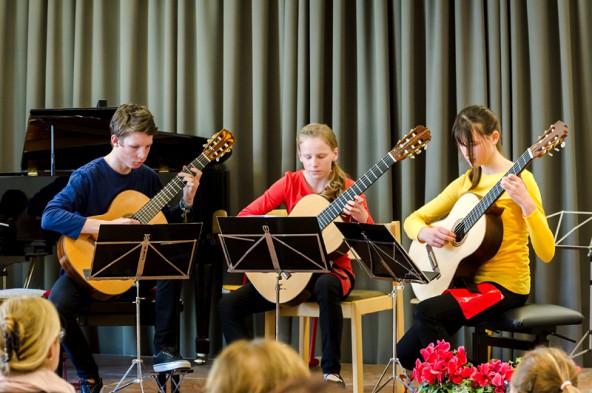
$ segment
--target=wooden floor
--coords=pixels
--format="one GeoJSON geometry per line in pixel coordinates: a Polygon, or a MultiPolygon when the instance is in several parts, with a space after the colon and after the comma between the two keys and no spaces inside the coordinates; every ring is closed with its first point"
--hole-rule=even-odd
{"type": "MultiPolygon", "coordinates": [[[[104,393],[113,391],[131,365],[133,359],[129,357],[105,355],[96,355],[105,385],[104,393]]],[[[181,383],[181,391],[185,393],[199,393],[204,391],[205,381],[211,366],[211,361],[204,365],[197,365],[192,368],[193,372],[187,374],[181,383]]],[[[385,369],[386,365],[369,365],[364,365],[364,392],[372,392],[385,369]]],[[[145,358],[142,364],[142,386],[144,392],[158,392],[158,386],[151,375],[152,358],[145,358]]],[[[579,387],[581,392],[592,392],[592,369],[582,369],[579,380],[579,387]]],[[[352,392],[352,371],[351,364],[343,364],[342,369],[342,374],[347,386],[345,392],[352,392]]],[[[135,382],[119,391],[133,393],[142,392],[140,384],[135,382]]],[[[76,374],[69,364],[66,369],[68,380],[73,382],[77,381],[76,374]]],[[[137,365],[133,366],[129,375],[129,380],[137,379],[137,365]]],[[[380,392],[393,392],[394,385],[391,381],[380,392]]],[[[386,381],[393,372],[388,368],[384,381],[386,381]]],[[[321,372],[318,368],[312,372],[321,372]]],[[[171,388],[167,387],[169,393],[171,392],[171,388]]]]}

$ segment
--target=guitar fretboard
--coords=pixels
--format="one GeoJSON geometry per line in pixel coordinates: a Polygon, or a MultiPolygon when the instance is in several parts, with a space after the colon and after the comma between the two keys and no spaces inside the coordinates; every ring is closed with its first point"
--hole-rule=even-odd
{"type": "Polygon", "coordinates": [[[516,161],[512,167],[504,174],[492,188],[462,220],[458,224],[454,229],[457,239],[462,239],[482,216],[501,195],[504,191],[500,184],[503,178],[510,174],[516,175],[523,171],[526,167],[534,158],[529,148],[516,160],[516,161]]]}
{"type": "MultiPolygon", "coordinates": [[[[179,176],[175,176],[171,181],[137,212],[131,217],[143,224],[147,224],[161,211],[163,207],[183,189],[184,183],[179,176]]],[[[182,172],[188,173],[192,173],[190,169],[195,168],[202,170],[210,161],[205,154],[202,154],[191,162],[182,172]]]]}
{"type": "Polygon", "coordinates": [[[361,194],[367,189],[397,161],[389,153],[380,161],[371,168],[359,179],[350,187],[341,194],[326,208],[320,213],[317,217],[321,230],[331,223],[342,211],[347,202],[354,199],[355,196],[361,194]]]}

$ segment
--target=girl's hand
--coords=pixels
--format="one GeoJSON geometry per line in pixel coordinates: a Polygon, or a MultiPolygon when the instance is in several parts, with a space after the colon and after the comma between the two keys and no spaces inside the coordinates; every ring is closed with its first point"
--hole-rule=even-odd
{"type": "Polygon", "coordinates": [[[418,234],[417,239],[433,247],[440,248],[449,243],[450,242],[455,241],[456,237],[455,233],[443,227],[436,226],[434,227],[426,227],[422,228],[418,234]]]}
{"type": "Polygon", "coordinates": [[[350,216],[356,221],[362,223],[367,223],[369,215],[363,204],[364,200],[361,196],[355,196],[354,200],[349,201],[343,208],[343,213],[344,213],[350,216]]]}
{"type": "Polygon", "coordinates": [[[523,216],[528,216],[533,213],[536,208],[535,203],[528,191],[527,187],[521,177],[510,173],[509,175],[501,179],[500,185],[508,194],[513,201],[521,207],[523,216]]]}

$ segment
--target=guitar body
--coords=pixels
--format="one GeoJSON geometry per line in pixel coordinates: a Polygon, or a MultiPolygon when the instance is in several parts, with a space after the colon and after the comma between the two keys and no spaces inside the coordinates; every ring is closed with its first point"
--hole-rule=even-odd
{"type": "MultiPolygon", "coordinates": [[[[61,265],[69,276],[76,282],[90,291],[92,297],[98,300],[105,300],[114,296],[121,295],[133,286],[134,280],[95,280],[89,281],[85,279],[84,271],[91,268],[97,234],[81,234],[76,240],[63,235],[58,241],[57,250],[59,260],[61,265]]],[[[128,190],[121,193],[113,200],[107,212],[102,215],[91,217],[96,219],[107,220],[113,220],[122,217],[130,217],[151,199],[137,191],[128,190]]],[[[148,223],[155,224],[167,223],[164,213],[160,212],[148,223]]]]}
{"type": "MultiPolygon", "coordinates": [[[[501,211],[493,211],[481,216],[463,238],[447,244],[441,248],[433,248],[441,275],[427,284],[411,284],[416,297],[421,301],[441,294],[448,289],[455,278],[460,278],[471,282],[477,270],[480,265],[494,256],[499,248],[503,237],[503,226],[500,215],[501,211]]],[[[480,199],[475,194],[467,193],[460,197],[446,218],[431,225],[436,226],[441,226],[454,231],[455,226],[476,206],[480,199]]],[[[429,271],[433,270],[424,244],[413,240],[409,250],[409,254],[413,260],[422,271],[429,271]]]]}
{"type": "MultiPolygon", "coordinates": [[[[311,279],[313,273],[291,273],[290,279],[280,278],[280,303],[287,303],[294,304],[300,302],[299,298],[311,279]]],[[[301,199],[294,207],[288,216],[293,217],[316,216],[330,205],[329,201],[320,195],[314,194],[310,194],[301,199]]],[[[248,278],[262,296],[269,301],[275,303],[276,301],[276,289],[277,273],[246,273],[248,278]]],[[[322,230],[322,235],[329,260],[339,255],[343,255],[347,250],[342,234],[332,222],[322,230]]],[[[339,216],[334,220],[342,221],[339,216]]],[[[308,295],[304,293],[304,298],[308,295]]]]}

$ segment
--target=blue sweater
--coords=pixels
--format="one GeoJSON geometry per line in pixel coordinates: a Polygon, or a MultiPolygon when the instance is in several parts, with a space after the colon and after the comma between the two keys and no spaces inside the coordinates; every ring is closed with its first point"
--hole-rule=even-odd
{"type": "MultiPolygon", "coordinates": [[[[137,169],[132,170],[129,174],[123,175],[113,170],[103,158],[97,158],[73,172],[66,187],[55,196],[48,204],[43,212],[41,225],[43,229],[55,231],[75,239],[79,236],[87,217],[99,215],[106,213],[113,199],[122,191],[133,190],[140,192],[151,199],[162,187],[159,177],[152,169],[144,165],[137,169]]],[[[167,212],[170,216],[170,207],[166,207],[167,212]]]]}

